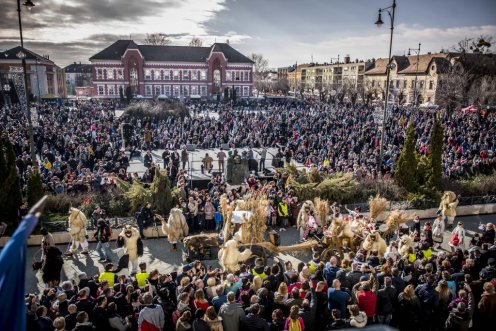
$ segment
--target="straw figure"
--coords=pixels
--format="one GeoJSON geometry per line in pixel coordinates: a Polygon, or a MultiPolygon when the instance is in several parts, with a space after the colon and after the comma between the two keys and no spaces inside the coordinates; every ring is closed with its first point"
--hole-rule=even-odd
{"type": "Polygon", "coordinates": [[[376,197],[370,197],[369,201],[370,217],[371,218],[377,221],[382,214],[387,210],[388,206],[388,201],[384,198],[379,195],[374,196],[376,197]]]}
{"type": "Polygon", "coordinates": [[[314,199],[314,203],[317,217],[318,224],[322,227],[326,226],[327,224],[327,218],[330,212],[330,208],[329,203],[327,200],[320,199],[318,197],[314,199]]]}

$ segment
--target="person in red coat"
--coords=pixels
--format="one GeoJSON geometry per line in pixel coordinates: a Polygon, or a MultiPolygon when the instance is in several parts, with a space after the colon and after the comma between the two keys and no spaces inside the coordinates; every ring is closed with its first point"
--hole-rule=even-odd
{"type": "Polygon", "coordinates": [[[372,291],[368,282],[364,282],[361,287],[357,294],[357,302],[359,307],[361,311],[364,311],[367,315],[367,320],[372,322],[376,313],[376,308],[377,298],[376,294],[372,291]]]}

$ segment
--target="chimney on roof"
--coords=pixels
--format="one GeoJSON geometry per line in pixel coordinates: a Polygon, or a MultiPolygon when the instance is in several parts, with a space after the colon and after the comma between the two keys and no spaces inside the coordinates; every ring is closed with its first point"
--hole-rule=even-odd
{"type": "Polygon", "coordinates": [[[344,63],[347,64],[351,63],[350,62],[350,56],[351,55],[347,54],[344,59],[344,63]]]}
{"type": "Polygon", "coordinates": [[[76,65],[76,62],[74,62],[74,65],[76,65]]]}

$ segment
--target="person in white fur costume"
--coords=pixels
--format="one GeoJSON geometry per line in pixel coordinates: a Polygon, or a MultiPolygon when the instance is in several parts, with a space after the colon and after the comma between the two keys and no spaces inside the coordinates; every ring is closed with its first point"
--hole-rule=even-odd
{"type": "Polygon", "coordinates": [[[185,217],[180,209],[176,208],[172,208],[167,222],[162,219],[162,232],[167,236],[168,240],[173,246],[173,251],[177,250],[177,242],[188,235],[189,229],[188,225],[186,221],[185,217]]]}
{"type": "Polygon", "coordinates": [[[87,234],[86,229],[87,219],[83,212],[78,209],[71,207],[69,211],[69,226],[68,230],[71,237],[71,243],[69,249],[65,254],[67,256],[71,256],[76,253],[80,246],[82,249],[81,254],[88,254],[88,247],[87,234]]]}
{"type": "Polygon", "coordinates": [[[315,206],[313,202],[307,199],[302,205],[298,215],[296,225],[297,223],[297,228],[300,232],[300,241],[303,241],[311,228],[315,228],[316,229],[318,225],[320,225],[319,221],[316,215],[317,215],[315,206]]]}
{"type": "MultiPolygon", "coordinates": [[[[128,263],[132,263],[131,264],[131,274],[135,274],[137,272],[138,262],[138,258],[143,255],[143,244],[140,238],[139,230],[136,228],[128,224],[124,228],[119,235],[117,239],[117,243],[119,247],[124,247],[129,258],[128,263]]],[[[122,262],[119,262],[119,267],[126,267],[129,265],[121,266],[122,262]]]]}
{"type": "Polygon", "coordinates": [[[239,251],[238,246],[238,241],[235,239],[229,239],[219,251],[218,255],[219,263],[224,269],[231,273],[236,272],[239,268],[239,263],[243,262],[250,258],[252,254],[251,250],[246,249],[242,252],[239,251]]]}
{"type": "Polygon", "coordinates": [[[366,250],[367,252],[376,251],[378,252],[380,257],[383,257],[385,252],[386,252],[387,246],[386,242],[377,231],[368,234],[365,239],[362,245],[362,248],[366,250]]]}
{"type": "Polygon", "coordinates": [[[458,198],[454,192],[450,191],[445,191],[443,195],[439,206],[439,210],[442,214],[447,220],[447,225],[448,229],[452,229],[456,215],[456,209],[459,202],[458,198]]]}
{"type": "Polygon", "coordinates": [[[398,252],[400,255],[400,257],[403,257],[408,254],[409,249],[412,247],[414,242],[412,237],[409,235],[405,234],[400,238],[398,248],[398,252]]]}

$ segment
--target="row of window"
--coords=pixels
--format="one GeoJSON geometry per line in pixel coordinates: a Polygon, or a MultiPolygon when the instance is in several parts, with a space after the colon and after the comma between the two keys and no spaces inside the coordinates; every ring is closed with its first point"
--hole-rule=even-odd
{"type": "Polygon", "coordinates": [[[194,70],[188,69],[181,70],[177,69],[175,70],[165,69],[144,69],[144,79],[147,80],[203,80],[207,80],[207,70],[201,69],[192,69],[194,70]]]}
{"type": "MultiPolygon", "coordinates": [[[[407,88],[408,86],[408,80],[401,80],[397,79],[399,80],[391,80],[389,84],[397,88],[407,88]]],[[[423,80],[419,80],[417,82],[419,90],[424,88],[425,81],[423,80]]],[[[434,82],[435,81],[431,80],[429,82],[428,89],[431,90],[434,88],[434,82]]],[[[410,88],[413,89],[415,88],[415,80],[411,80],[410,83],[410,88]]],[[[375,87],[376,85],[376,81],[372,79],[371,83],[371,87],[375,87]]],[[[381,82],[379,79],[377,82],[377,87],[381,87],[381,82]]],[[[386,80],[384,80],[382,86],[386,87],[386,80]]]]}
{"type": "Polygon", "coordinates": [[[249,71],[235,70],[229,70],[227,71],[226,72],[226,81],[250,81],[250,73],[249,71]]]}
{"type": "Polygon", "coordinates": [[[124,73],[123,69],[115,68],[97,68],[96,71],[96,79],[99,80],[123,80],[124,78],[124,73]]]}
{"type": "MultiPolygon", "coordinates": [[[[207,85],[145,85],[145,96],[156,96],[160,95],[173,96],[183,96],[196,95],[207,96],[207,85]]],[[[98,95],[118,96],[122,87],[123,94],[125,90],[124,85],[111,85],[108,84],[104,85],[97,85],[97,91],[98,95]]],[[[238,96],[248,97],[250,94],[249,86],[235,86],[238,96]],[[238,93],[242,92],[242,94],[238,93]]]]}
{"type": "MultiPolygon", "coordinates": [[[[152,85],[145,85],[145,96],[156,96],[160,95],[173,96],[183,96],[196,95],[207,96],[207,85],[152,85]]],[[[242,91],[241,96],[249,97],[249,86],[242,86],[242,90],[240,86],[234,86],[239,96],[240,91],[242,91]]]]}

